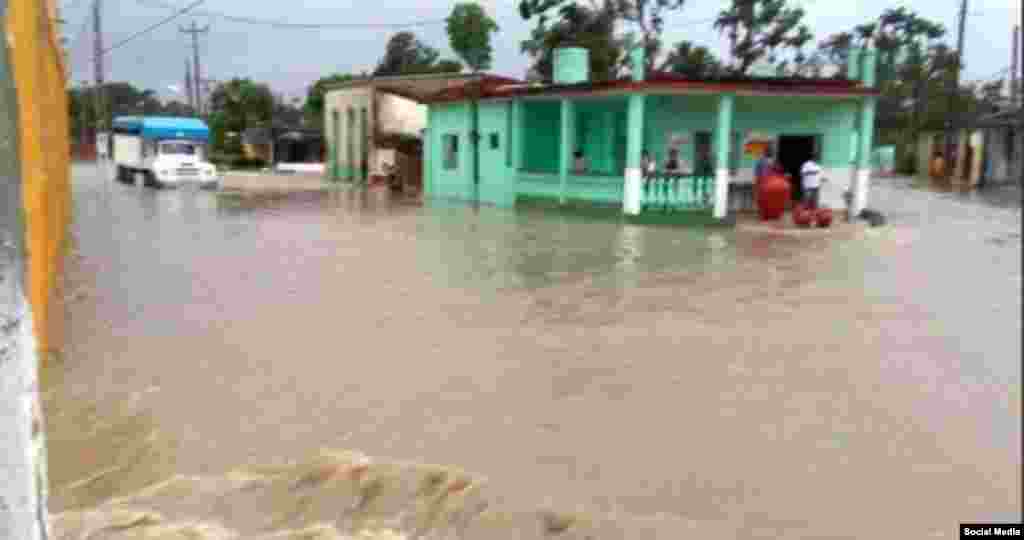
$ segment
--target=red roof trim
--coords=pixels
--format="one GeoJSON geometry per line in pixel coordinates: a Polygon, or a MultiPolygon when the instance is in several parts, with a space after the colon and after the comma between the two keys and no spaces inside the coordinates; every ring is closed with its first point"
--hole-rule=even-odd
{"type": "MultiPolygon", "coordinates": [[[[714,93],[730,92],[772,95],[818,95],[838,97],[875,96],[881,94],[878,90],[861,86],[858,82],[841,79],[755,79],[693,80],[670,74],[656,73],[651,80],[635,81],[627,79],[603,82],[568,85],[522,86],[511,88],[501,88],[519,81],[500,81],[498,76],[491,81],[483,80],[479,98],[483,100],[535,96],[573,96],[596,95],[614,92],[631,92],[661,90],[691,91],[714,93]]],[[[455,102],[470,100],[469,84],[447,89],[428,98],[424,102],[431,103],[455,102]]]]}

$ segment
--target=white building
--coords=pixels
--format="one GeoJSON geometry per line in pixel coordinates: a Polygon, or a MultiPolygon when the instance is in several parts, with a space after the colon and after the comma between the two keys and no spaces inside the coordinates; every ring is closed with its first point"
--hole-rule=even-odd
{"type": "Polygon", "coordinates": [[[386,175],[389,167],[393,166],[409,183],[417,184],[422,172],[422,135],[427,125],[427,106],[419,104],[422,100],[446,89],[462,86],[486,75],[461,74],[436,74],[369,78],[343,82],[330,86],[325,94],[324,119],[324,131],[327,143],[327,175],[333,179],[364,181],[380,180],[386,175]]]}

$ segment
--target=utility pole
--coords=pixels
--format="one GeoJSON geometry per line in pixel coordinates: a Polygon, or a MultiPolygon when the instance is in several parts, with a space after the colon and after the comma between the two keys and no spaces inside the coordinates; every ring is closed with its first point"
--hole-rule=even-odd
{"type": "Polygon", "coordinates": [[[195,112],[195,105],[193,85],[194,81],[191,74],[190,62],[186,59],[185,62],[185,88],[187,97],[187,101],[190,108],[195,112]]]}
{"type": "Polygon", "coordinates": [[[202,117],[203,113],[202,84],[202,75],[199,52],[199,43],[198,38],[199,34],[206,34],[209,30],[209,25],[203,28],[198,28],[194,20],[189,28],[180,28],[181,33],[190,34],[192,39],[193,57],[193,71],[195,95],[195,107],[197,115],[202,117]]]}
{"type": "Polygon", "coordinates": [[[95,88],[96,111],[97,117],[97,132],[105,130],[106,124],[106,114],[104,84],[104,70],[103,57],[104,53],[102,23],[102,0],[94,0],[93,5],[94,54],[95,88]]]}
{"type": "Polygon", "coordinates": [[[947,171],[955,171],[959,156],[957,156],[958,143],[955,129],[959,127],[961,122],[956,106],[959,89],[960,76],[963,60],[963,54],[968,1],[962,0],[959,13],[957,46],[955,56],[954,72],[949,79],[947,116],[946,121],[946,144],[947,150],[946,155],[947,171]]]}
{"type": "Polygon", "coordinates": [[[1019,102],[1020,90],[1019,85],[1021,80],[1018,73],[1020,57],[1020,31],[1021,27],[1015,25],[1013,31],[1012,40],[1011,63],[1011,70],[1010,97],[1011,109],[1015,107],[1019,106],[1019,102]]]}

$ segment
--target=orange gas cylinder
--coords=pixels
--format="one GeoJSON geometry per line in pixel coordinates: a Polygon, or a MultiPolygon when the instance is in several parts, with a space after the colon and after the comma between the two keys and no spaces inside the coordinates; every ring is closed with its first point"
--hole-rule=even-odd
{"type": "Polygon", "coordinates": [[[828,208],[821,208],[816,211],[815,216],[815,220],[818,227],[826,228],[830,226],[833,220],[832,210],[828,208]]]}
{"type": "Polygon", "coordinates": [[[797,205],[792,212],[794,223],[800,227],[809,227],[814,219],[813,212],[802,205],[797,205]]]}
{"type": "Polygon", "coordinates": [[[762,220],[776,220],[782,217],[785,210],[786,202],[790,199],[791,191],[791,187],[785,176],[776,172],[772,172],[764,176],[758,184],[757,201],[760,216],[762,220]]]}

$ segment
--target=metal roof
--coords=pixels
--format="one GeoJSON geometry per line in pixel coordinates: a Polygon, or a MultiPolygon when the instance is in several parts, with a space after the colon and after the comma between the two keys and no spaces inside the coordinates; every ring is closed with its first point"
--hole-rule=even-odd
{"type": "Polygon", "coordinates": [[[370,77],[334,83],[326,87],[328,93],[335,91],[356,88],[372,88],[397,95],[418,102],[424,102],[441,92],[454,88],[460,88],[472,83],[483,82],[500,82],[504,84],[519,83],[516,79],[485,73],[472,74],[448,73],[430,74],[380,77],[370,77]]]}
{"type": "Polygon", "coordinates": [[[983,116],[977,120],[976,125],[983,128],[990,127],[1012,127],[1020,125],[1021,121],[1021,112],[1018,108],[1017,110],[1007,110],[983,116]]]}
{"type": "Polygon", "coordinates": [[[208,126],[201,120],[195,118],[173,117],[150,117],[127,116],[114,118],[112,126],[116,132],[138,134],[145,138],[155,138],[166,139],[173,138],[208,141],[210,134],[208,126]]]}
{"type": "Polygon", "coordinates": [[[629,79],[571,84],[530,84],[515,82],[511,83],[493,80],[483,80],[474,85],[467,84],[443,90],[424,100],[431,103],[455,102],[469,100],[474,92],[479,99],[495,99],[538,96],[575,96],[657,91],[669,93],[688,94],[731,92],[744,95],[813,96],[841,97],[874,96],[881,94],[878,89],[863,87],[860,82],[843,79],[822,79],[743,77],[708,79],[690,79],[672,74],[654,72],[645,81],[634,81],[629,79]]]}

